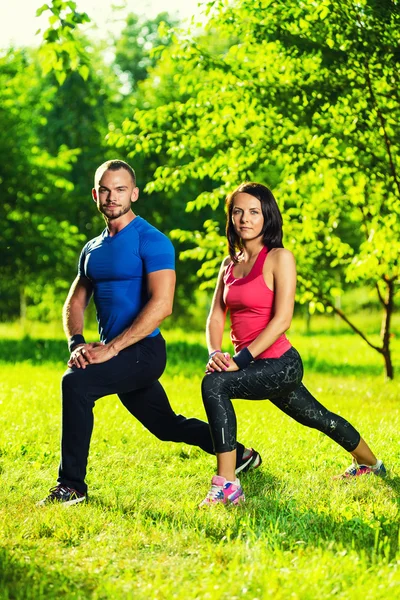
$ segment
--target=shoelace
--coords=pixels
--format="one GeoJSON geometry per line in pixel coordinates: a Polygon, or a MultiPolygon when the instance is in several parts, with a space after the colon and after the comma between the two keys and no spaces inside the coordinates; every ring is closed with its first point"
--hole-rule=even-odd
{"type": "Polygon", "coordinates": [[[51,494],[51,495],[56,496],[56,497],[64,494],[67,493],[67,489],[61,486],[55,486],[49,490],[51,494]]]}
{"type": "Polygon", "coordinates": [[[219,493],[223,490],[222,486],[220,486],[212,485],[206,497],[206,499],[212,500],[216,500],[218,497],[219,493]]]}
{"type": "Polygon", "coordinates": [[[352,474],[354,471],[355,470],[357,471],[358,466],[353,464],[352,464],[344,471],[344,475],[348,474],[352,474]]]}
{"type": "Polygon", "coordinates": [[[55,486],[49,490],[52,496],[57,497],[61,497],[70,494],[71,496],[75,495],[77,496],[76,492],[73,489],[66,487],[58,485],[59,486],[55,486]]]}
{"type": "Polygon", "coordinates": [[[353,458],[352,464],[345,470],[344,474],[351,474],[354,470],[355,469],[357,471],[359,467],[359,466],[356,460],[354,459],[353,458]]]}

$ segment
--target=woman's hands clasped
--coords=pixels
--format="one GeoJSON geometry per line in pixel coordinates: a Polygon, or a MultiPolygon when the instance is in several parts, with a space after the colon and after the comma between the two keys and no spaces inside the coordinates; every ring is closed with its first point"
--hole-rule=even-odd
{"type": "Polygon", "coordinates": [[[221,372],[231,372],[239,370],[239,368],[235,362],[232,359],[229,353],[225,352],[220,351],[213,353],[210,357],[206,367],[206,374],[212,373],[216,371],[221,372]]]}

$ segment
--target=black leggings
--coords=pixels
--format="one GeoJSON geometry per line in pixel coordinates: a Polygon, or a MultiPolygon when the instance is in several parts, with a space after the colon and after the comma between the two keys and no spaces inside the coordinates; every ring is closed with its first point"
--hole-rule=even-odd
{"type": "MultiPolygon", "coordinates": [[[[62,382],[62,425],[61,458],[58,481],[83,493],[87,491],[85,480],[90,441],[93,428],[93,410],[96,400],[104,396],[116,393],[128,411],[142,423],[152,434],[164,441],[182,442],[199,447],[208,453],[213,454],[213,445],[208,424],[196,418],[187,418],[173,411],[163,388],[158,379],[164,371],[166,360],[165,342],[160,334],[151,338],[146,338],[122,351],[115,357],[104,363],[89,365],[84,369],[72,368],[65,372],[62,382]]],[[[238,444],[237,466],[243,457],[244,445],[238,444]]]]}
{"type": "Polygon", "coordinates": [[[360,443],[360,435],[350,423],[341,417],[329,411],[314,398],[301,382],[303,374],[303,366],[299,353],[292,347],[279,359],[262,359],[254,361],[248,368],[233,372],[215,372],[204,377],[202,384],[202,396],[210,427],[215,453],[232,452],[236,447],[236,418],[231,398],[256,400],[268,399],[280,409],[300,423],[323,432],[349,452],[353,451],[360,443]]]}

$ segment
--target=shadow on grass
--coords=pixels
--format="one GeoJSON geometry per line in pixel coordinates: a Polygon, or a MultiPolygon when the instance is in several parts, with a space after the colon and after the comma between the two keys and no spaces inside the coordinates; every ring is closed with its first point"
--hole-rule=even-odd
{"type": "MultiPolygon", "coordinates": [[[[209,507],[199,510],[195,502],[188,513],[177,511],[175,507],[158,508],[154,506],[139,510],[136,504],[117,507],[117,511],[130,518],[143,518],[158,527],[163,523],[170,529],[197,529],[207,538],[215,544],[228,543],[233,539],[248,540],[249,543],[262,542],[273,550],[293,552],[299,545],[312,548],[331,548],[335,544],[334,552],[348,552],[355,551],[366,556],[371,563],[378,558],[390,562],[398,555],[400,524],[397,518],[378,518],[372,523],[365,522],[362,518],[354,517],[347,519],[342,516],[334,516],[309,508],[299,507],[294,499],[282,500],[282,481],[268,473],[257,471],[244,475],[242,479],[247,496],[246,504],[242,507],[225,506],[209,507]],[[234,520],[229,520],[229,540],[226,533],[227,529],[224,511],[234,516],[234,520]]],[[[399,488],[399,477],[385,479],[387,484],[397,492],[399,488]]],[[[102,500],[94,500],[105,509],[116,510],[115,506],[106,506],[102,500]]]]}
{"type": "MultiPolygon", "coordinates": [[[[69,355],[66,342],[62,340],[42,339],[34,339],[27,337],[20,340],[10,339],[0,340],[0,363],[15,364],[21,362],[26,362],[33,365],[54,364],[65,366],[69,355]]],[[[201,375],[204,371],[207,358],[207,351],[205,346],[197,343],[190,343],[183,341],[168,343],[167,348],[168,363],[166,373],[170,375],[183,375],[192,377],[194,373],[201,375]]],[[[314,356],[303,359],[306,372],[341,376],[345,377],[357,375],[372,376],[382,376],[383,368],[379,363],[371,365],[357,365],[329,362],[314,356]]]]}
{"type": "Polygon", "coordinates": [[[399,512],[400,510],[400,477],[397,476],[393,477],[387,476],[384,481],[387,485],[394,491],[398,505],[399,505],[399,512]]]}
{"type": "Polygon", "coordinates": [[[0,362],[7,363],[11,363],[28,362],[34,365],[39,365],[45,363],[66,363],[69,355],[66,342],[61,340],[41,339],[33,339],[26,337],[20,340],[8,339],[0,340],[0,362]]]}
{"type": "MultiPolygon", "coordinates": [[[[295,545],[303,544],[307,546],[325,546],[333,542],[340,548],[349,551],[353,549],[361,553],[365,553],[372,562],[377,557],[392,561],[399,551],[399,542],[400,524],[397,517],[378,519],[372,524],[364,522],[362,518],[355,517],[348,519],[342,517],[336,518],[312,509],[305,510],[298,507],[294,500],[282,502],[281,495],[281,483],[276,482],[271,486],[270,477],[262,471],[247,474],[248,481],[247,486],[249,500],[248,505],[255,517],[254,521],[256,525],[255,532],[256,537],[272,537],[270,532],[276,530],[277,535],[271,540],[273,546],[276,541],[282,550],[293,549],[295,545]]],[[[400,477],[387,477],[383,482],[394,490],[398,501],[400,477]]],[[[343,484],[349,485],[348,481],[343,484]]]]}
{"type": "Polygon", "coordinates": [[[342,363],[335,363],[332,361],[327,361],[316,356],[311,356],[302,359],[306,373],[316,373],[343,377],[360,375],[374,377],[378,376],[383,377],[384,373],[383,362],[382,365],[379,358],[375,364],[362,365],[342,363]]]}
{"type": "Polygon", "coordinates": [[[69,577],[68,572],[62,573],[52,570],[47,570],[37,565],[34,561],[30,562],[25,562],[18,559],[5,549],[0,547],[0,595],[3,600],[40,600],[62,598],[66,598],[69,600],[80,600],[83,598],[90,598],[96,586],[89,583],[73,580],[69,577]]]}

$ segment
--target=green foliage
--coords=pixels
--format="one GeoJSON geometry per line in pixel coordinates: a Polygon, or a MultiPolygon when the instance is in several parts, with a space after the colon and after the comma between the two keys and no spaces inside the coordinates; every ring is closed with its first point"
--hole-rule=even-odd
{"type": "Polygon", "coordinates": [[[137,83],[148,78],[150,70],[156,66],[158,58],[159,51],[171,45],[173,38],[173,29],[179,22],[166,12],[161,12],[153,19],[145,19],[133,13],[128,14],[125,27],[116,42],[115,51],[115,63],[123,73],[128,75],[131,90],[136,88],[137,83]]]}
{"type": "Polygon", "coordinates": [[[98,233],[104,225],[91,198],[93,174],[98,165],[115,154],[104,142],[108,126],[119,114],[123,97],[119,91],[120,83],[114,70],[105,64],[102,55],[102,44],[94,45],[75,28],[88,19],[76,13],[74,2],[54,2],[49,9],[46,5],[39,10],[52,10],[51,28],[44,34],[45,43],[39,50],[8,51],[0,61],[0,77],[2,81],[0,117],[1,124],[0,143],[0,174],[3,192],[2,212],[4,229],[0,247],[3,253],[0,287],[4,301],[0,310],[0,318],[9,318],[19,313],[20,291],[23,305],[28,300],[28,314],[32,305],[38,305],[34,316],[49,320],[58,316],[69,284],[75,276],[79,251],[93,228],[98,233]],[[84,72],[81,68],[83,62],[73,62],[72,47],[77,54],[90,49],[84,72]],[[44,56],[54,51],[63,54],[57,66],[44,60],[44,56]],[[58,38],[54,43],[48,33],[58,27],[58,38]],[[64,46],[65,36],[69,37],[68,48],[64,46]]]}
{"type": "Polygon", "coordinates": [[[49,28],[42,33],[45,41],[40,50],[40,58],[44,74],[53,73],[57,79],[58,83],[62,84],[71,72],[78,72],[85,81],[89,75],[89,57],[83,45],[79,44],[75,35],[75,30],[78,25],[91,21],[86,13],[79,13],[76,9],[77,5],[74,1],[52,0],[51,3],[42,5],[36,12],[37,17],[48,10],[52,13],[49,17],[49,28]]]}
{"type": "Polygon", "coordinates": [[[174,80],[182,96],[190,92],[191,98],[184,102],[174,102],[153,111],[137,112],[135,121],[124,124],[125,142],[131,152],[167,149],[167,154],[173,158],[173,166],[158,169],[148,190],[179,190],[190,179],[207,177],[216,187],[187,205],[189,210],[209,204],[215,210],[226,192],[243,179],[260,178],[272,162],[279,166],[280,178],[277,193],[282,206],[287,207],[285,228],[288,245],[304,243],[304,254],[298,254],[301,271],[326,293],[335,284],[335,267],[347,267],[351,281],[369,279],[375,282],[384,274],[398,280],[398,216],[400,209],[396,164],[390,165],[386,135],[390,138],[392,160],[396,157],[398,133],[395,112],[398,108],[395,69],[399,17],[395,9],[379,10],[370,3],[339,2],[337,8],[329,2],[311,2],[278,4],[265,1],[260,3],[240,2],[233,5],[214,2],[215,15],[207,26],[227,31],[239,39],[223,55],[213,56],[198,42],[174,48],[174,59],[186,62],[185,72],[174,80]],[[353,233],[348,241],[340,235],[340,224],[352,223],[353,233]],[[328,270],[314,268],[322,262],[328,270]],[[383,114],[386,130],[381,126],[383,114]],[[371,42],[380,40],[378,47],[371,42]]]}
{"type": "MultiPolygon", "coordinates": [[[[261,180],[273,187],[283,212],[286,245],[295,251],[299,270],[299,302],[317,299],[319,309],[334,308],[334,298],[347,282],[367,285],[377,290],[386,315],[382,350],[388,353],[388,317],[399,289],[400,214],[398,52],[400,41],[400,15],[398,3],[344,0],[334,3],[328,0],[278,3],[270,0],[251,1],[240,0],[232,3],[218,1],[211,4],[207,32],[216,30],[231,43],[215,51],[200,39],[184,40],[172,47],[170,54],[176,65],[174,99],[161,107],[136,112],[133,120],[126,122],[118,141],[133,155],[159,153],[167,155],[167,163],[156,169],[148,190],[178,193],[193,181],[206,182],[207,189],[187,200],[187,210],[202,210],[206,205],[222,212],[221,204],[226,192],[245,180],[261,180]]],[[[205,232],[198,255],[203,259],[208,245],[210,262],[201,269],[202,274],[215,275],[215,267],[223,253],[223,242],[205,232]]]]}
{"type": "MultiPolygon", "coordinates": [[[[53,154],[61,144],[77,152],[78,158],[74,163],[69,174],[69,179],[74,188],[73,193],[65,197],[63,205],[64,214],[86,236],[91,236],[93,232],[100,232],[104,225],[103,220],[98,216],[95,206],[91,200],[91,191],[94,173],[97,167],[106,160],[114,157],[115,151],[106,145],[105,138],[109,125],[119,118],[123,97],[119,91],[120,85],[117,75],[113,72],[112,67],[106,65],[102,56],[103,46],[91,43],[91,61],[88,76],[85,80],[76,72],[69,73],[63,83],[56,88],[49,107],[39,131],[42,146],[53,154]]],[[[81,44],[89,47],[89,40],[76,32],[75,37],[81,44]]],[[[48,74],[44,85],[54,85],[54,74],[48,74]]]]}
{"type": "MultiPolygon", "coordinates": [[[[70,193],[73,187],[67,178],[71,163],[76,159],[77,151],[61,146],[56,154],[51,154],[42,148],[37,132],[52,90],[43,89],[37,67],[28,52],[9,50],[0,60],[0,180],[2,188],[2,201],[0,209],[0,217],[2,221],[2,233],[0,244],[2,258],[0,270],[2,285],[14,290],[14,296],[19,297],[19,290],[25,288],[34,281],[46,282],[57,274],[62,277],[68,267],[76,261],[75,248],[81,238],[75,225],[71,225],[63,215],[61,199],[65,193],[70,193]]],[[[7,316],[7,307],[3,305],[2,310],[7,316]]]]}

